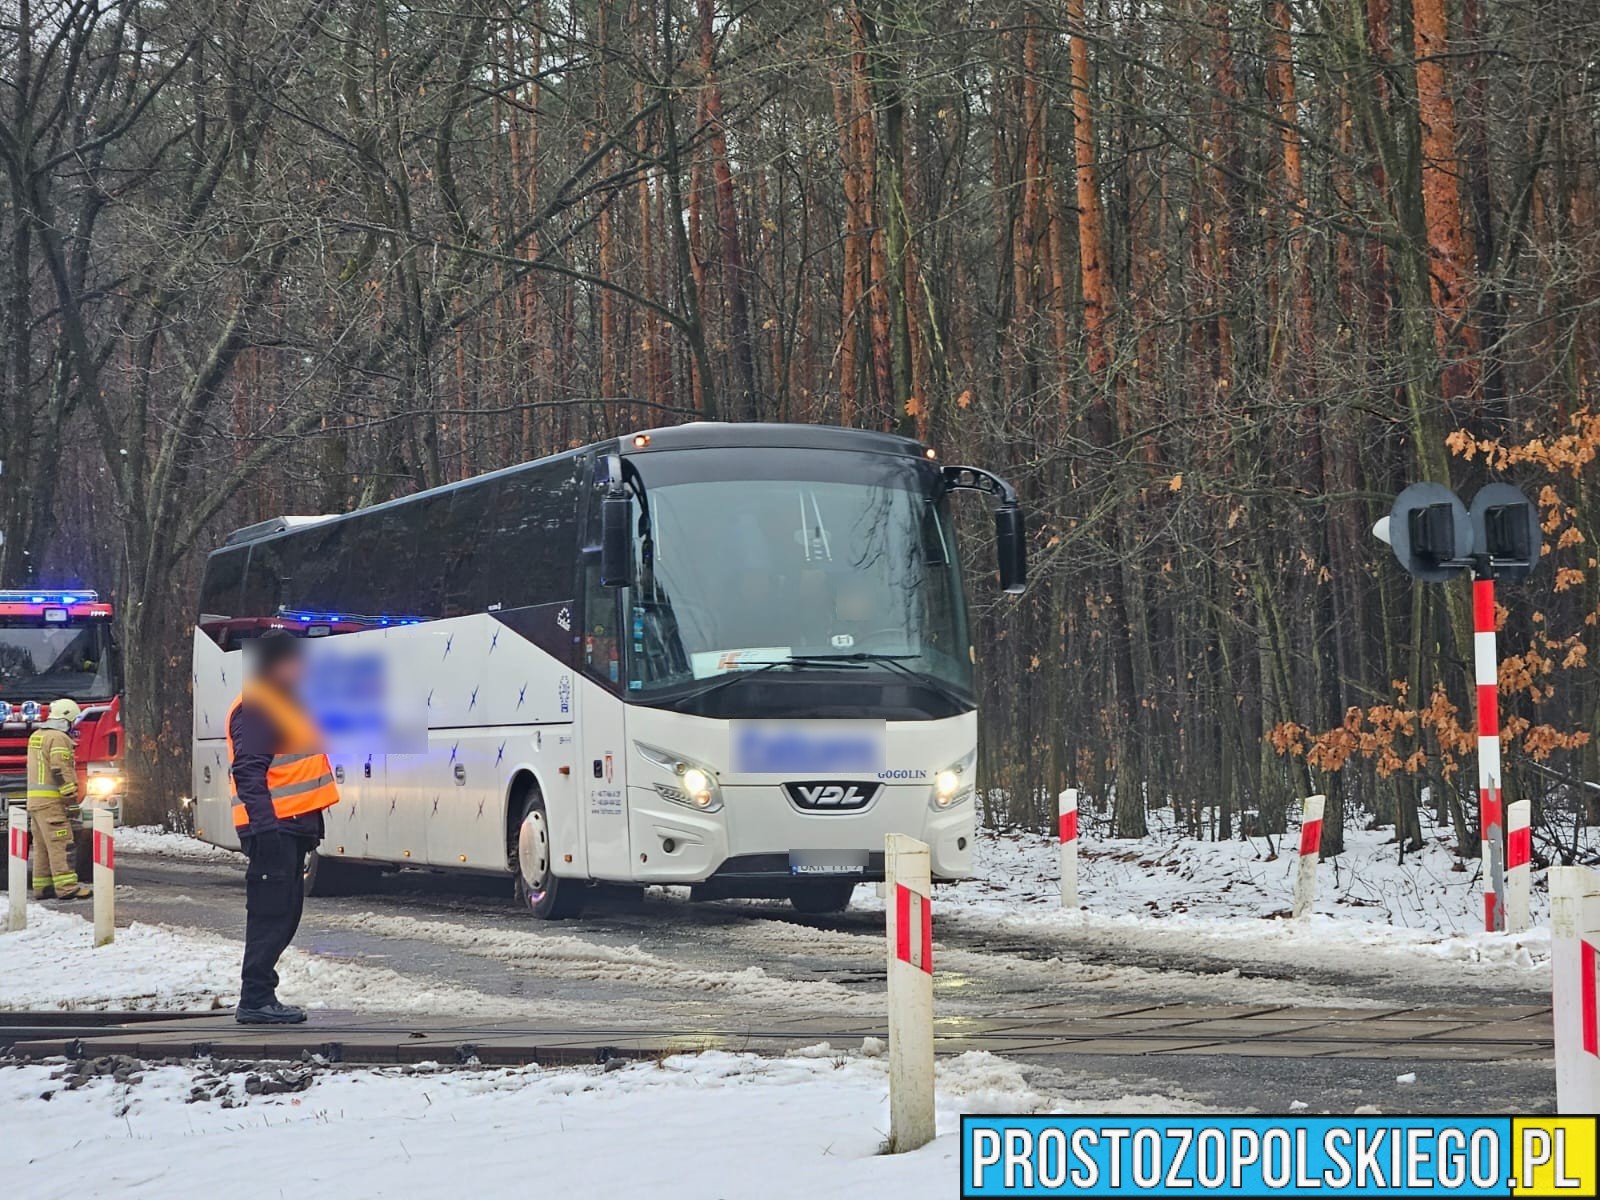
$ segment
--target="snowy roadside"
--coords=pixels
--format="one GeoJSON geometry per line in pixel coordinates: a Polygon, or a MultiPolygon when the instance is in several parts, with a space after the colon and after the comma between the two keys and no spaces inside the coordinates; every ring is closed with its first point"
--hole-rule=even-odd
{"type": "MultiPolygon", "coordinates": [[[[136,923],[117,929],[115,942],[95,949],[86,909],[62,911],[34,903],[28,907],[28,929],[0,935],[0,1010],[54,1010],[196,1011],[230,1007],[236,1002],[241,943],[219,936],[136,923]]],[[[499,997],[382,968],[351,963],[291,948],[280,963],[281,993],[311,1007],[399,1013],[432,1013],[494,1017],[539,1015],[539,1003],[525,998],[499,997]]],[[[9,906],[0,896],[0,926],[9,906]]]]}
{"type": "MultiPolygon", "coordinates": [[[[1292,836],[1219,841],[1193,839],[1173,827],[1170,809],[1150,813],[1151,833],[1140,839],[1111,839],[1086,830],[1080,842],[1080,898],[1085,909],[1107,916],[1259,918],[1288,916],[1297,862],[1292,836]]],[[[1469,933],[1480,928],[1482,909],[1480,883],[1474,863],[1460,863],[1453,852],[1454,834],[1448,829],[1424,824],[1422,847],[1400,860],[1390,829],[1347,829],[1345,853],[1320,865],[1316,912],[1350,921],[1438,935],[1469,933]]],[[[939,890],[946,903],[978,911],[1011,913],[1058,904],[1057,842],[1037,834],[983,832],[975,845],[975,878],[939,890]]],[[[1548,898],[1544,870],[1534,870],[1531,920],[1536,928],[1548,919],[1548,898]]]]}
{"type": "Polygon", "coordinates": [[[458,1191],[468,1170],[474,1191],[497,1196],[534,1187],[542,1194],[802,1197],[844,1194],[847,1189],[895,1200],[947,1194],[957,1186],[959,1115],[964,1112],[1203,1112],[1207,1109],[1180,1096],[1125,1093],[1114,1081],[1075,1080],[1070,1099],[1037,1093],[1014,1063],[977,1051],[938,1064],[938,1140],[914,1154],[882,1156],[887,1127],[887,1073],[880,1046],[869,1042],[862,1052],[815,1046],[778,1060],[715,1051],[604,1070],[314,1070],[293,1094],[249,1094],[246,1068],[236,1065],[151,1066],[123,1081],[94,1076],[70,1091],[49,1064],[0,1069],[0,1112],[15,1158],[7,1174],[19,1194],[39,1193],[58,1183],[64,1155],[93,1164],[97,1188],[127,1198],[225,1194],[238,1200],[281,1196],[288,1186],[303,1194],[352,1198],[458,1191]],[[292,1163],[283,1173],[250,1166],[292,1163]]]}
{"type": "MultiPolygon", "coordinates": [[[[974,879],[937,889],[934,912],[946,929],[1024,938],[1039,950],[1060,952],[1051,979],[1058,984],[1141,988],[1175,972],[1195,974],[1194,996],[1201,997],[1217,963],[1267,967],[1279,980],[1244,989],[1256,1000],[1290,1003],[1313,997],[1290,982],[1297,973],[1321,971],[1365,978],[1403,978],[1437,986],[1467,985],[1502,991],[1541,992],[1548,987],[1548,899],[1542,870],[1534,872],[1533,929],[1520,935],[1489,935],[1475,929],[1482,900],[1475,872],[1457,869],[1450,831],[1427,825],[1422,848],[1400,861],[1388,830],[1349,830],[1346,853],[1321,865],[1317,913],[1305,922],[1286,919],[1297,857],[1281,837],[1218,842],[1190,839],[1171,827],[1170,809],[1151,813],[1152,832],[1143,839],[1107,839],[1087,833],[1081,845],[1080,912],[1059,908],[1056,841],[1038,835],[984,832],[977,841],[974,879]],[[1108,977],[1114,952],[1121,974],[1108,977]]],[[[407,916],[364,913],[324,920],[370,933],[426,937],[461,950],[572,980],[624,980],[642,988],[683,984],[683,966],[633,947],[616,947],[534,929],[486,930],[407,916]]],[[[877,1001],[823,981],[797,983],[753,969],[709,972],[699,986],[756,1008],[790,1002],[798,987],[811,1004],[848,1012],[877,1001]]],[[[859,954],[862,933],[763,920],[755,930],[724,930],[723,937],[835,944],[841,954],[859,954]]],[[[203,861],[236,861],[237,856],[182,835],[142,827],[127,844],[135,853],[203,861]]],[[[1209,985],[1219,999],[1239,999],[1239,980],[1217,977],[1209,985]]],[[[854,893],[858,910],[882,910],[872,887],[854,893]]],[[[501,1002],[480,996],[472,1012],[501,1002]]],[[[958,948],[943,958],[952,967],[960,961],[958,948]]],[[[309,959],[308,966],[331,967],[330,959],[309,959]]],[[[1044,968],[1018,961],[1016,972],[1044,968]]]]}
{"type": "MultiPolygon", "coordinates": [[[[935,920],[1033,938],[1045,947],[1114,947],[1130,961],[1159,965],[1163,955],[1195,955],[1299,971],[1321,968],[1376,977],[1405,972],[1422,982],[1466,982],[1492,988],[1542,990],[1548,986],[1549,943],[1545,871],[1535,871],[1531,930],[1518,935],[1487,934],[1475,928],[1482,901],[1475,872],[1454,870],[1453,836],[1437,827],[1425,829],[1425,846],[1400,863],[1388,830],[1348,830],[1345,854],[1320,866],[1317,912],[1305,921],[1287,919],[1297,857],[1283,838],[1220,842],[1191,839],[1161,824],[1170,814],[1152,813],[1152,834],[1142,839],[1083,838],[1080,853],[1080,912],[1059,907],[1058,844],[1051,838],[1025,833],[984,834],[975,846],[975,878],[936,889],[935,920]]],[[[854,900],[862,908],[882,907],[870,888],[860,888],[854,900]]]]}
{"type": "Polygon", "coordinates": [[[155,825],[118,827],[115,834],[118,853],[146,854],[158,857],[191,861],[237,864],[242,871],[245,862],[244,857],[238,852],[210,844],[190,835],[171,831],[155,825]]]}

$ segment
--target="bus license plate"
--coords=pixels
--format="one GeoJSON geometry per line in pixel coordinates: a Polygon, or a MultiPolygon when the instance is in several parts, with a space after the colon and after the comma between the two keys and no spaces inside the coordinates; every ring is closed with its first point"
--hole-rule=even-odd
{"type": "Polygon", "coordinates": [[[868,851],[810,850],[791,850],[790,855],[790,869],[793,876],[858,876],[865,873],[868,861],[868,851]]]}

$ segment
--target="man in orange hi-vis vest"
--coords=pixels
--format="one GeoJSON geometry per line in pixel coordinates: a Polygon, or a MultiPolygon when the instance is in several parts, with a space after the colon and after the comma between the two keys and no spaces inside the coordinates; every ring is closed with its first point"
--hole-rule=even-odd
{"type": "Polygon", "coordinates": [[[290,634],[275,630],[247,647],[247,666],[252,670],[228,715],[227,730],[234,823],[247,858],[245,944],[236,1019],[240,1024],[291,1024],[306,1020],[304,1009],[279,1002],[277,962],[297,931],[303,909],[303,877],[306,859],[324,835],[323,811],[340,799],[333,773],[316,726],[302,707],[299,692],[304,672],[301,642],[290,634]]]}

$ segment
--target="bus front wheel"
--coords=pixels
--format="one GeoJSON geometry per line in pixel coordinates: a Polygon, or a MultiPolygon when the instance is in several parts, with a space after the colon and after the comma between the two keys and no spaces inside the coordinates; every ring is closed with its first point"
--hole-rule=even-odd
{"type": "Polygon", "coordinates": [[[553,852],[551,846],[548,821],[542,797],[534,793],[526,802],[513,853],[514,886],[516,898],[535,918],[553,920],[575,917],[581,912],[584,896],[582,881],[558,878],[552,871],[553,852]]]}
{"type": "Polygon", "coordinates": [[[800,913],[811,915],[831,914],[845,911],[849,906],[855,885],[853,880],[836,880],[832,881],[809,881],[796,884],[790,895],[790,903],[800,913]]]}

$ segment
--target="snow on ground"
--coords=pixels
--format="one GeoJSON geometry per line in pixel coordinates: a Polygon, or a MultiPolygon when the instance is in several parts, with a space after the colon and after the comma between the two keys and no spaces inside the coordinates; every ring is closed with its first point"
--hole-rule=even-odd
{"type": "MultiPolygon", "coordinates": [[[[241,943],[218,936],[136,923],[119,929],[109,946],[94,948],[87,906],[71,911],[30,903],[26,931],[0,934],[0,1010],[92,1010],[193,1011],[232,1006],[237,998],[241,943]]],[[[376,967],[356,964],[291,948],[280,962],[281,995],[311,1007],[370,1011],[496,1016],[538,1016],[539,1003],[525,998],[498,997],[376,967]]],[[[0,929],[9,906],[0,896],[0,929]]]]}
{"type": "Polygon", "coordinates": [[[203,1064],[147,1068],[138,1083],[97,1076],[68,1091],[45,1064],[0,1069],[0,1124],[6,1129],[5,1175],[17,1195],[44,1194],[60,1184],[64,1162],[90,1163],[97,1190],[129,1199],[221,1194],[237,1200],[295,1194],[357,1198],[457,1193],[468,1179],[472,1193],[667,1197],[815,1197],[853,1193],[895,1200],[950,1194],[957,1188],[959,1115],[963,1112],[1205,1112],[1180,1096],[1122,1095],[1113,1081],[1074,1085],[1070,1101],[1037,1093],[1015,1064],[978,1051],[939,1064],[938,1140],[914,1154],[881,1155],[887,1131],[887,1072],[883,1058],[818,1046],[779,1060],[717,1051],[606,1070],[494,1070],[409,1073],[400,1069],[317,1071],[304,1092],[247,1096],[243,1070],[226,1075],[227,1109],[218,1100],[188,1102],[198,1081],[217,1093],[203,1064]]]}
{"type": "MultiPolygon", "coordinates": [[[[1304,921],[1288,920],[1297,861],[1293,840],[1281,837],[1223,841],[1195,840],[1173,829],[1171,810],[1151,812],[1151,833],[1143,839],[1112,839],[1086,833],[1080,844],[1080,913],[1059,908],[1058,845],[1054,839],[1023,833],[981,835],[975,849],[975,879],[938,889],[934,911],[959,920],[1074,941],[1087,938],[1119,947],[1135,960],[1140,951],[1202,953],[1247,961],[1364,971],[1375,975],[1440,968],[1435,974],[1466,976],[1490,986],[1542,987],[1549,960],[1548,903],[1544,871],[1535,871],[1531,931],[1518,935],[1486,934],[1477,927],[1482,911],[1481,885],[1475,869],[1457,870],[1451,831],[1425,825],[1425,846],[1399,862],[1391,830],[1347,829],[1345,854],[1320,864],[1316,914],[1304,921]]],[[[856,901],[874,903],[870,890],[862,889],[856,901]]]]}
{"type": "MultiPolygon", "coordinates": [[[[423,939],[524,968],[544,979],[586,980],[654,988],[702,992],[737,1007],[791,1011],[801,1006],[810,1011],[849,1012],[882,1012],[882,995],[864,994],[826,980],[802,981],[773,976],[756,965],[732,970],[690,966],[654,955],[637,945],[616,946],[569,935],[549,933],[536,924],[526,923],[506,928],[486,927],[369,912],[351,915],[323,914],[318,917],[323,925],[360,930],[368,935],[423,939]]],[[[881,937],[873,939],[872,952],[882,957],[881,937]]]]}
{"type": "MultiPolygon", "coordinates": [[[[1150,833],[1142,839],[1104,838],[1087,829],[1080,843],[1080,898],[1085,907],[1104,914],[1164,917],[1180,913],[1200,917],[1288,916],[1297,866],[1296,835],[1213,841],[1193,839],[1174,828],[1171,808],[1149,813],[1150,833]]],[[[1346,853],[1320,864],[1317,912],[1347,919],[1441,934],[1476,931],[1482,921],[1482,893],[1475,861],[1462,864],[1453,851],[1454,831],[1425,823],[1423,848],[1400,860],[1391,829],[1346,829],[1346,853]]],[[[980,835],[976,848],[976,879],[942,892],[974,907],[1052,905],[1058,900],[1057,841],[1027,834],[980,835]]],[[[1532,923],[1543,924],[1549,910],[1543,870],[1534,872],[1532,923]]]]}
{"type": "Polygon", "coordinates": [[[114,832],[118,854],[133,853],[194,861],[238,864],[243,869],[244,859],[238,852],[210,844],[188,834],[170,831],[159,826],[148,825],[144,826],[121,826],[114,832]]]}

